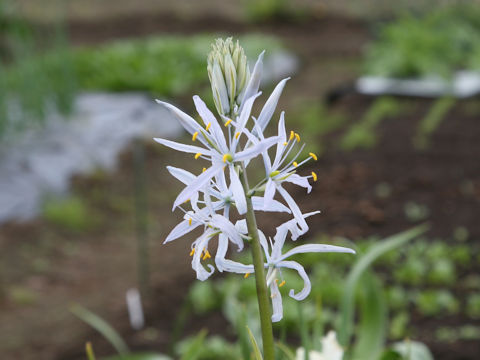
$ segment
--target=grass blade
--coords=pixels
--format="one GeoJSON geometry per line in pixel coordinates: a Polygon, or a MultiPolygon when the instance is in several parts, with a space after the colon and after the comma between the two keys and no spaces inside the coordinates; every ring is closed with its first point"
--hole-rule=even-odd
{"type": "Polygon", "coordinates": [[[71,312],[86,323],[92,327],[104,336],[116,350],[120,355],[128,354],[130,352],[128,346],[117,332],[104,320],[97,315],[85,308],[75,303],[70,309],[71,312]]]}
{"type": "Polygon", "coordinates": [[[254,356],[255,360],[263,360],[263,358],[257,343],[253,334],[247,325],[247,329],[250,340],[251,341],[254,352],[254,356]]]}

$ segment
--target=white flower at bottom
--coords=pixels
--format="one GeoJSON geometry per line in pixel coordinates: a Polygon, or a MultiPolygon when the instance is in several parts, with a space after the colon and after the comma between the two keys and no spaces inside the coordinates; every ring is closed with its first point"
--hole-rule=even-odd
{"type": "MultiPolygon", "coordinates": [[[[309,351],[309,360],[342,360],[343,358],[344,351],[338,342],[336,338],[336,333],[333,331],[329,331],[327,335],[322,338],[322,351],[320,352],[312,350],[313,351],[309,351]]],[[[296,360],[305,360],[305,350],[302,346],[296,350],[296,360]]]]}

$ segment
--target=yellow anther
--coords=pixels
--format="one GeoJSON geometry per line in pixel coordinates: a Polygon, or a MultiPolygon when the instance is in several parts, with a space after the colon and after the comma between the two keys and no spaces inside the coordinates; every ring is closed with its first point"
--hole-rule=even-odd
{"type": "Polygon", "coordinates": [[[250,275],[250,273],[245,273],[244,278],[247,279],[250,275]]]}
{"type": "Polygon", "coordinates": [[[297,133],[295,133],[295,137],[298,143],[299,142],[300,142],[301,139],[299,134],[297,133]]]}
{"type": "Polygon", "coordinates": [[[284,146],[288,146],[286,145],[289,143],[285,142],[283,144],[284,146]]]}
{"type": "Polygon", "coordinates": [[[293,139],[295,136],[295,134],[293,130],[290,132],[290,134],[289,141],[293,140],[293,139]]]}
{"type": "Polygon", "coordinates": [[[202,170],[202,172],[206,172],[204,171],[208,170],[204,167],[202,170]]]}
{"type": "Polygon", "coordinates": [[[316,162],[318,159],[317,155],[311,152],[309,154],[316,162]]]}
{"type": "Polygon", "coordinates": [[[224,125],[226,128],[232,121],[232,119],[230,119],[227,121],[226,122],[224,125]]]}
{"type": "Polygon", "coordinates": [[[211,258],[211,256],[208,250],[205,250],[203,258],[203,260],[205,260],[209,258],[211,258]]]}
{"type": "Polygon", "coordinates": [[[197,159],[203,154],[200,153],[196,153],[198,154],[195,154],[194,158],[197,159]]]}
{"type": "Polygon", "coordinates": [[[278,175],[279,173],[280,175],[280,171],[277,170],[273,171],[268,175],[272,178],[278,175]]]}
{"type": "Polygon", "coordinates": [[[230,154],[224,154],[222,159],[225,164],[228,160],[230,163],[233,159],[232,155],[230,154]]]}
{"type": "Polygon", "coordinates": [[[190,251],[190,256],[193,256],[195,253],[195,248],[192,248],[191,253],[190,251]]]}
{"type": "Polygon", "coordinates": [[[199,133],[197,132],[195,132],[192,137],[192,141],[195,141],[199,133]]]}
{"type": "Polygon", "coordinates": [[[190,227],[192,224],[192,218],[189,218],[189,222],[188,220],[190,227]]]}
{"type": "Polygon", "coordinates": [[[277,285],[278,282],[278,279],[276,277],[274,281],[277,285]]]}
{"type": "Polygon", "coordinates": [[[239,132],[238,131],[235,135],[235,139],[238,139],[241,133],[239,132]]]}
{"type": "Polygon", "coordinates": [[[312,171],[311,174],[313,178],[313,179],[316,183],[317,179],[317,174],[316,173],[312,171]]]}
{"type": "Polygon", "coordinates": [[[207,132],[211,126],[211,122],[209,122],[206,127],[207,132]]]}
{"type": "Polygon", "coordinates": [[[281,287],[285,285],[286,281],[284,280],[277,286],[281,287]]]}
{"type": "Polygon", "coordinates": [[[294,161],[293,164],[294,167],[297,167],[298,165],[298,163],[294,161]]]}

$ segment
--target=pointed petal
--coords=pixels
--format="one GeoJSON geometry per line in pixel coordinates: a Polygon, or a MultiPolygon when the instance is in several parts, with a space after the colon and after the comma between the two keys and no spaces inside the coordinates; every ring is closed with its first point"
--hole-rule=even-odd
{"type": "Polygon", "coordinates": [[[278,142],[278,136],[274,136],[276,137],[270,137],[252,146],[247,149],[240,152],[236,153],[234,157],[234,161],[243,161],[247,159],[251,159],[257,156],[278,142]]]}
{"type": "Polygon", "coordinates": [[[190,185],[194,180],[195,182],[196,176],[191,173],[190,172],[180,168],[178,168],[171,166],[167,166],[167,170],[171,173],[170,174],[186,185],[190,185]]]}
{"type": "Polygon", "coordinates": [[[224,271],[223,262],[225,261],[225,257],[228,249],[228,238],[223,234],[219,234],[218,241],[218,245],[216,254],[215,259],[215,263],[217,268],[219,272],[223,272],[224,271]]]}
{"type": "Polygon", "coordinates": [[[231,183],[230,187],[235,201],[235,205],[239,214],[242,215],[246,213],[247,209],[245,194],[237,172],[235,170],[234,166],[229,166],[230,170],[230,179],[231,183]]]}
{"type": "Polygon", "coordinates": [[[203,155],[210,155],[211,151],[207,149],[201,147],[190,145],[180,143],[160,138],[154,138],[155,141],[163,145],[171,148],[178,151],[195,154],[200,153],[203,155]]]}
{"type": "Polygon", "coordinates": [[[177,197],[174,203],[173,208],[174,209],[189,199],[192,195],[200,190],[203,186],[209,182],[211,178],[217,174],[218,172],[222,171],[222,168],[218,166],[212,166],[197,177],[195,181],[183,189],[177,197]]]}
{"type": "Polygon", "coordinates": [[[290,78],[285,78],[279,82],[266,102],[258,118],[258,122],[262,130],[266,128],[272,117],[276,108],[279,99],[281,95],[286,83],[290,78]]]}
{"type": "Polygon", "coordinates": [[[222,152],[227,152],[228,150],[224,134],[217,120],[213,114],[208,108],[201,98],[196,94],[193,99],[196,109],[203,121],[205,125],[211,124],[211,128],[215,139],[222,152]]]}
{"type": "Polygon", "coordinates": [[[242,250],[244,245],[243,240],[240,234],[233,224],[227,219],[223,216],[218,214],[213,214],[211,224],[215,227],[219,229],[234,243],[238,246],[238,251],[242,250]]]}
{"type": "Polygon", "coordinates": [[[278,143],[277,144],[276,154],[275,157],[273,164],[273,168],[276,169],[279,167],[281,159],[286,147],[284,144],[286,141],[286,133],[285,126],[284,113],[282,110],[278,124],[278,135],[280,138],[278,143]]]}
{"type": "Polygon", "coordinates": [[[174,240],[188,233],[196,228],[203,223],[197,221],[193,221],[192,220],[191,225],[189,220],[183,220],[183,221],[176,225],[172,230],[167,237],[164,242],[164,244],[174,240]]]}
{"type": "Polygon", "coordinates": [[[298,293],[296,295],[293,289],[290,289],[289,296],[299,301],[305,299],[311,291],[311,284],[307,274],[306,273],[304,268],[298,263],[294,261],[282,261],[276,264],[277,267],[283,267],[292,269],[296,270],[303,280],[304,282],[304,288],[298,293]]]}
{"type": "Polygon", "coordinates": [[[257,93],[260,85],[261,78],[263,67],[263,58],[265,51],[263,51],[259,56],[255,65],[249,81],[245,89],[245,91],[241,100],[240,110],[241,112],[246,101],[252,96],[257,93]]]}

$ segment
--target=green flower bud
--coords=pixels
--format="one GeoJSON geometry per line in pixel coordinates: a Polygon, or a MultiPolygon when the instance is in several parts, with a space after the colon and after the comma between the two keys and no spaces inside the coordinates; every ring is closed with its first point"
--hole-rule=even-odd
{"type": "Polygon", "coordinates": [[[207,69],[212,88],[213,97],[216,108],[219,114],[224,116],[233,117],[240,104],[250,77],[250,71],[248,67],[247,59],[243,49],[238,42],[234,43],[231,37],[226,39],[217,39],[212,46],[212,50],[208,56],[208,62],[207,69]]]}

